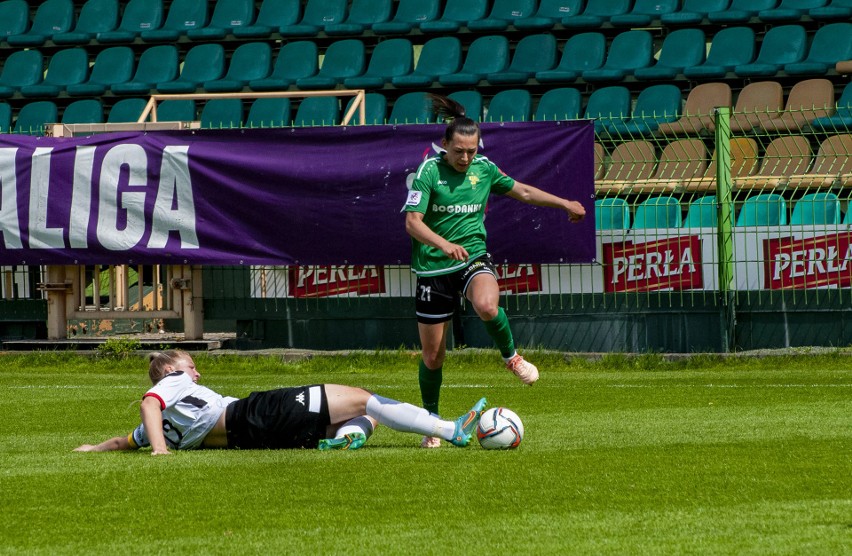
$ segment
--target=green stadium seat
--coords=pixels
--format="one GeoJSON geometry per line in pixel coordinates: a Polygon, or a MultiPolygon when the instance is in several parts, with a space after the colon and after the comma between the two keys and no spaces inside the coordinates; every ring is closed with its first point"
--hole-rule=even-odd
{"type": "Polygon", "coordinates": [[[239,45],[231,56],[227,72],[221,79],[205,81],[202,86],[207,92],[239,92],[253,80],[265,79],[269,74],[272,64],[272,52],[270,46],[264,42],[250,42],[239,45]]]}
{"type": "Polygon", "coordinates": [[[298,107],[294,118],[293,125],[297,127],[326,126],[331,126],[338,125],[340,121],[340,103],[338,97],[319,96],[317,97],[309,97],[302,100],[298,107]]]}
{"type": "Polygon", "coordinates": [[[642,30],[630,30],[616,35],[610,46],[605,63],[601,68],[586,70],[582,73],[582,78],[589,82],[612,81],[619,81],[632,74],[638,69],[650,66],[653,56],[652,48],[653,42],[650,32],[642,30]]]}
{"type": "Polygon", "coordinates": [[[249,87],[255,91],[266,91],[285,90],[290,86],[296,83],[298,79],[315,75],[318,68],[318,47],[313,41],[289,41],[280,48],[271,74],[267,77],[262,79],[254,79],[249,81],[249,87]]]}
{"type": "Polygon", "coordinates": [[[784,71],[789,75],[814,75],[823,76],[830,70],[834,68],[837,62],[852,59],[852,23],[844,22],[830,23],[818,29],[814,35],[806,58],[802,61],[784,65],[784,71]]]}
{"type": "Polygon", "coordinates": [[[487,10],[488,4],[487,0],[447,0],[442,16],[438,19],[433,21],[427,21],[420,24],[420,30],[424,33],[437,33],[441,34],[454,33],[469,22],[477,20],[485,17],[487,10]]]}
{"type": "Polygon", "coordinates": [[[758,18],[762,21],[769,23],[786,22],[797,22],[812,9],[820,8],[826,6],[827,0],[781,0],[780,5],[776,8],[761,10],[758,14],[758,18]]]}
{"type": "Polygon", "coordinates": [[[298,78],[295,85],[300,89],[332,89],[343,82],[346,78],[360,76],[365,70],[365,50],[364,43],[358,39],[344,39],[333,43],[326,49],[322,65],[315,76],[298,78]]]}
{"type": "Polygon", "coordinates": [[[441,76],[455,73],[461,69],[462,51],[460,40],[455,37],[437,37],[427,41],[422,47],[419,59],[413,71],[409,74],[393,77],[391,81],[394,87],[400,88],[411,87],[429,87],[441,76]]]}
{"type": "Polygon", "coordinates": [[[736,66],[751,63],[755,55],[755,33],[750,27],[728,27],[721,30],[713,37],[710,48],[705,61],[701,64],[685,68],[683,73],[686,77],[694,79],[724,78],[727,73],[733,71],[736,66]]]}
{"type": "Polygon", "coordinates": [[[233,98],[222,99],[222,98],[207,100],[200,114],[200,124],[203,129],[223,129],[238,128],[242,127],[243,121],[243,104],[241,99],[233,98]]]}
{"type": "Polygon", "coordinates": [[[807,33],[802,25],[782,25],[773,27],[765,34],[757,57],[754,62],[735,66],[734,73],[739,77],[758,77],[773,76],[783,69],[785,65],[801,61],[804,58],[807,46],[807,33]]]}
{"type": "Polygon", "coordinates": [[[456,91],[447,95],[450,99],[454,100],[464,106],[466,116],[476,121],[482,121],[483,107],[483,101],[481,93],[475,90],[465,90],[463,91],[456,91]]]}
{"type": "Polygon", "coordinates": [[[596,32],[576,33],[566,41],[563,48],[562,56],[558,65],[554,69],[536,72],[535,76],[536,80],[542,83],[567,82],[576,81],[584,71],[600,68],[604,62],[606,54],[606,40],[603,34],[596,32]]]}
{"type": "Polygon", "coordinates": [[[67,32],[72,26],[74,22],[74,6],[72,0],[45,0],[37,9],[30,28],[24,33],[6,36],[6,40],[9,45],[22,47],[31,46],[40,46],[57,34],[67,32]]]}
{"type": "Polygon", "coordinates": [[[94,99],[82,99],[70,103],[63,111],[61,123],[66,124],[94,124],[103,122],[103,106],[100,100],[94,99]]]}
{"type": "Polygon", "coordinates": [[[110,90],[116,94],[147,94],[159,84],[176,79],[178,75],[178,55],[177,48],[173,45],[160,45],[147,48],[141,55],[134,75],[131,80],[121,83],[116,83],[110,86],[110,90]]]}
{"type": "Polygon", "coordinates": [[[634,215],[634,221],[631,229],[646,229],[681,228],[681,208],[679,200],[671,196],[660,196],[646,199],[637,205],[634,215]]]}
{"type": "Polygon", "coordinates": [[[836,104],[836,109],[833,114],[826,116],[817,118],[811,121],[811,127],[817,131],[831,132],[852,130],[852,83],[848,83],[844,88],[836,104]]]}
{"type": "Polygon", "coordinates": [[[146,42],[174,42],[191,30],[203,28],[207,25],[208,13],[208,0],[173,0],[169,6],[165,21],[159,29],[148,30],[140,33],[141,39],[146,42]]]}
{"type": "Polygon", "coordinates": [[[566,27],[571,29],[586,28],[599,28],[608,23],[611,18],[615,16],[626,14],[631,7],[632,0],[595,0],[587,2],[585,9],[582,13],[569,18],[565,18],[562,23],[566,27]]]}
{"type": "Polygon", "coordinates": [[[291,104],[289,98],[260,98],[253,101],[249,110],[245,123],[245,127],[252,128],[276,128],[289,126],[291,122],[291,104]]]}
{"type": "Polygon", "coordinates": [[[630,212],[628,204],[626,200],[618,197],[610,197],[596,200],[594,204],[595,210],[595,224],[596,230],[626,230],[630,228],[630,212]]]}
{"type": "Polygon", "coordinates": [[[301,0],[263,0],[254,24],[250,25],[237,27],[231,30],[236,38],[266,38],[277,32],[280,27],[296,24],[299,20],[301,9],[301,0]]]}
{"type": "Polygon", "coordinates": [[[737,217],[736,226],[775,226],[787,224],[787,216],[786,201],[780,194],[774,193],[762,193],[755,195],[749,196],[744,202],[737,217]]]}
{"type": "Polygon", "coordinates": [[[825,6],[812,8],[808,10],[808,15],[813,19],[817,21],[828,21],[843,20],[848,21],[852,16],[852,0],[832,0],[825,6]]]}
{"type": "Polygon", "coordinates": [[[58,123],[58,110],[56,104],[52,101],[45,100],[39,101],[31,102],[23,106],[19,112],[12,133],[39,136],[44,135],[46,124],[58,123]]]}
{"type": "Polygon", "coordinates": [[[594,120],[595,133],[599,134],[604,131],[605,126],[628,117],[630,112],[631,98],[629,90],[623,86],[611,86],[595,89],[589,97],[583,118],[594,120]]]}
{"type": "Polygon", "coordinates": [[[682,228],[715,228],[718,224],[718,218],[717,199],[715,195],[708,195],[690,202],[682,228]]]}
{"type": "Polygon", "coordinates": [[[197,110],[195,101],[186,99],[166,100],[158,103],[157,108],[157,121],[161,122],[170,121],[188,122],[197,120],[196,114],[197,110]]]}
{"type": "Polygon", "coordinates": [[[182,93],[193,93],[205,82],[221,78],[224,72],[224,49],[220,44],[212,43],[204,43],[193,46],[187,53],[179,76],[175,79],[159,82],[155,85],[158,92],[167,94],[182,93]]]}
{"type": "Polygon", "coordinates": [[[163,23],[163,7],[162,0],[130,0],[126,5],[118,28],[113,31],[105,31],[97,33],[96,40],[100,43],[131,43],[143,32],[159,29],[163,23]]]}
{"type": "Polygon", "coordinates": [[[532,99],[529,91],[525,89],[505,89],[496,93],[491,100],[486,111],[484,121],[487,122],[518,122],[529,121],[532,116],[532,99]]]}
{"type": "Polygon", "coordinates": [[[94,61],[88,80],[75,84],[70,84],[66,87],[66,91],[69,96],[99,96],[104,94],[112,85],[129,81],[133,75],[134,63],[134,54],[131,48],[126,46],[113,46],[100,51],[94,61]]]}
{"type": "Polygon", "coordinates": [[[280,34],[285,37],[308,36],[314,36],[318,34],[327,26],[341,23],[345,20],[347,12],[347,0],[307,0],[302,18],[298,23],[279,27],[280,34]]]}
{"type": "MultiPolygon", "coordinates": [[[[385,123],[387,118],[387,99],[382,93],[365,93],[365,125],[380,125],[385,123]]],[[[350,125],[360,125],[360,121],[358,112],[357,110],[350,121],[350,125]]],[[[354,96],[348,102],[343,114],[345,115],[351,107],[354,102],[354,96]]]]}
{"type": "Polygon", "coordinates": [[[119,9],[118,0],[87,0],[81,8],[79,17],[73,31],[55,34],[51,38],[56,45],[85,45],[97,37],[98,33],[107,32],[115,30],[119,21],[119,9]]]}
{"type": "Polygon", "coordinates": [[[609,21],[614,27],[649,27],[653,21],[660,19],[661,15],[673,13],[679,8],[679,0],[636,0],[633,6],[629,12],[612,16],[609,21]]]}
{"type": "Polygon", "coordinates": [[[0,133],[8,133],[11,131],[12,117],[12,110],[10,105],[3,101],[0,105],[0,133]]]}
{"type": "Polygon", "coordinates": [[[674,79],[686,69],[703,63],[705,59],[705,34],[701,29],[693,28],[675,30],[666,35],[657,61],[653,66],[637,69],[634,73],[635,78],[639,80],[649,80],[674,79]]]}
{"type": "Polygon", "coordinates": [[[36,49],[12,51],[7,58],[0,73],[0,98],[7,98],[12,96],[22,87],[39,83],[42,79],[43,75],[44,62],[42,54],[36,49]]]}
{"type": "Polygon", "coordinates": [[[432,21],[436,19],[440,12],[440,4],[438,0],[400,0],[397,5],[397,9],[393,17],[390,21],[376,23],[371,26],[371,30],[377,35],[400,34],[407,34],[424,22],[432,21]]]}
{"type": "Polygon", "coordinates": [[[581,113],[581,95],[580,91],[574,88],[558,88],[549,90],[542,95],[540,99],[534,115],[534,120],[539,121],[574,120],[579,118],[581,113]]]}
{"type": "Polygon", "coordinates": [[[9,36],[19,35],[25,32],[29,24],[29,6],[25,0],[5,0],[0,3],[0,40],[4,40],[9,36]]]}
{"type": "Polygon", "coordinates": [[[818,192],[805,195],[794,203],[790,221],[791,225],[832,225],[841,223],[841,217],[840,202],[838,197],[835,193],[829,192],[818,192]]]}
{"type": "Polygon", "coordinates": [[[36,84],[20,87],[20,93],[25,97],[56,97],[69,85],[78,84],[86,79],[89,67],[88,62],[88,53],[82,48],[76,47],[58,51],[51,57],[44,79],[36,84]]]}
{"type": "Polygon", "coordinates": [[[583,0],[542,0],[538,7],[537,11],[533,15],[514,20],[513,24],[516,29],[524,31],[537,31],[549,30],[561,22],[564,18],[571,17],[581,12],[583,5],[583,0]]]}
{"type": "Polygon", "coordinates": [[[733,0],[729,8],[709,13],[707,17],[710,22],[718,24],[742,24],[747,23],[761,11],[775,8],[779,0],[733,0]]]}
{"type": "Polygon", "coordinates": [[[370,28],[373,24],[387,22],[391,15],[392,5],[391,0],[353,0],[346,20],[340,23],[326,25],[324,29],[326,34],[330,36],[355,35],[359,35],[370,28]]]}
{"type": "Polygon", "coordinates": [[[456,73],[440,76],[438,81],[445,86],[471,86],[475,85],[489,74],[502,71],[508,66],[509,58],[509,45],[507,37],[503,35],[489,35],[476,38],[469,46],[463,67],[456,73]]]}
{"type": "Polygon", "coordinates": [[[468,22],[467,26],[471,31],[480,32],[502,32],[507,30],[509,26],[513,24],[515,20],[529,17],[535,13],[536,9],[536,0],[494,0],[491,11],[487,17],[468,22]]]}
{"type": "Polygon", "coordinates": [[[393,38],[379,42],[372,52],[367,70],[360,76],[344,78],[343,83],[347,89],[372,89],[381,88],[387,83],[391,82],[393,78],[411,73],[413,66],[413,48],[410,40],[403,38],[393,38]]]}
{"type": "Polygon", "coordinates": [[[557,46],[555,37],[549,33],[527,35],[520,39],[513,53],[509,67],[505,71],[487,74],[486,78],[489,83],[495,85],[524,84],[539,72],[547,71],[553,68],[557,60],[557,46]]]}
{"type": "Polygon", "coordinates": [[[709,13],[721,11],[727,9],[731,0],[684,0],[683,4],[680,10],[663,14],[660,17],[661,23],[665,26],[673,26],[700,25],[707,17],[709,13]]]}
{"type": "Polygon", "coordinates": [[[133,123],[137,122],[147,104],[147,100],[139,98],[126,98],[118,101],[110,108],[107,118],[107,123],[133,123]]]}
{"type": "Polygon", "coordinates": [[[208,25],[204,27],[189,29],[186,34],[190,40],[219,40],[223,39],[237,28],[250,25],[254,19],[254,0],[217,0],[208,25]]]}
{"type": "Polygon", "coordinates": [[[388,121],[389,124],[414,124],[435,123],[435,116],[431,108],[431,102],[424,92],[410,92],[402,95],[393,103],[388,121]]]}

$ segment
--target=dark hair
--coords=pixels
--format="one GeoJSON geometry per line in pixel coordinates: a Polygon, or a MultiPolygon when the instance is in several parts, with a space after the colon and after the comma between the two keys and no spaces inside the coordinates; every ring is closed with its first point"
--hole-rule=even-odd
{"type": "Polygon", "coordinates": [[[433,111],[447,122],[448,124],[444,134],[444,138],[447,142],[451,141],[455,134],[467,136],[474,135],[479,136],[480,132],[478,124],[470,118],[466,117],[466,113],[464,106],[454,100],[444,96],[435,94],[429,94],[433,111]]]}

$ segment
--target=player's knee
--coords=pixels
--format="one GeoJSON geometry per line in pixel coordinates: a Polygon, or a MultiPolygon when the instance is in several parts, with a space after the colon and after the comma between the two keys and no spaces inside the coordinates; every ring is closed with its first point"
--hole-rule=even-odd
{"type": "Polygon", "coordinates": [[[445,358],[445,354],[442,350],[435,352],[429,352],[425,351],[422,353],[422,357],[424,365],[429,369],[437,369],[442,367],[445,358]]]}
{"type": "Polygon", "coordinates": [[[490,302],[486,302],[478,305],[474,305],[475,311],[482,321],[489,321],[497,317],[499,309],[499,304],[490,302]]]}

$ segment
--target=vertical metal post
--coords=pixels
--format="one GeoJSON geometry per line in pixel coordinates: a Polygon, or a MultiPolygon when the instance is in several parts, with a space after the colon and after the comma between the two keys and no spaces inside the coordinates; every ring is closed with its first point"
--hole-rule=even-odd
{"type": "Polygon", "coordinates": [[[189,280],[189,291],[183,291],[183,306],[184,336],[186,340],[199,340],[203,338],[203,304],[202,275],[201,266],[197,265],[191,266],[183,266],[183,273],[184,278],[189,280]]]}
{"type": "Polygon", "coordinates": [[[49,340],[58,340],[67,338],[66,296],[67,293],[63,286],[65,279],[65,267],[58,265],[47,265],[46,269],[47,322],[47,335],[49,340]]]}
{"type": "Polygon", "coordinates": [[[734,268],[733,237],[733,213],[730,138],[731,140],[730,123],[731,110],[728,106],[715,109],[715,147],[717,159],[716,191],[717,197],[717,214],[718,218],[717,229],[718,279],[719,284],[722,350],[728,352],[733,349],[735,342],[736,313],[735,292],[733,285],[734,268]]]}

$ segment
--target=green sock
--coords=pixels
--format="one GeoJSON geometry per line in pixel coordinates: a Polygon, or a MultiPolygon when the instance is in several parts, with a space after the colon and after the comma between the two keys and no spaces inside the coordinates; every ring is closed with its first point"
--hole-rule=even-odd
{"type": "Polygon", "coordinates": [[[508,358],[513,356],[515,352],[514,342],[507,315],[501,306],[499,307],[497,316],[493,319],[489,321],[483,321],[487,332],[493,340],[504,358],[508,358]]]}
{"type": "Polygon", "coordinates": [[[439,405],[440,389],[442,382],[442,367],[435,369],[429,369],[421,359],[419,366],[419,382],[423,407],[431,413],[439,414],[439,405]]]}

